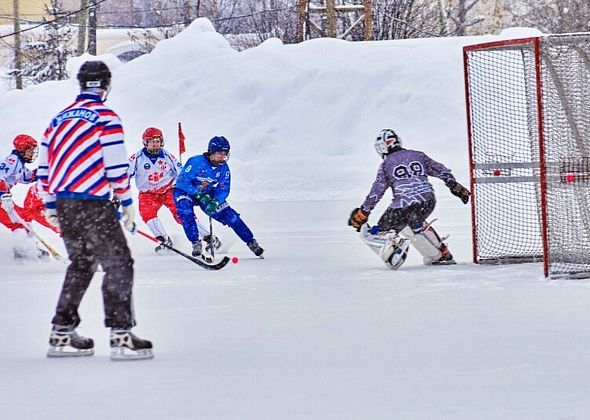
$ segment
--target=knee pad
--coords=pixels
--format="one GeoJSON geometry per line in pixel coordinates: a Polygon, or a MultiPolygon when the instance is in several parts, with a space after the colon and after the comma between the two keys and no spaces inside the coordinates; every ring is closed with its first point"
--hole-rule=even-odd
{"type": "Polygon", "coordinates": [[[423,256],[424,264],[429,264],[440,259],[442,255],[439,245],[435,245],[430,238],[426,236],[423,232],[417,234],[407,225],[400,233],[403,237],[410,240],[412,246],[423,256]]]}

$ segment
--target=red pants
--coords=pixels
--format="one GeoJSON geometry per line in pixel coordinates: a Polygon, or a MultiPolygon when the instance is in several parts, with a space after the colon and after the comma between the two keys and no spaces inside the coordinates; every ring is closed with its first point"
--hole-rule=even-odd
{"type": "Polygon", "coordinates": [[[24,221],[28,222],[35,221],[61,235],[60,231],[56,228],[48,223],[43,214],[43,212],[45,209],[43,202],[39,196],[35,187],[31,187],[27,193],[24,202],[22,212],[19,214],[24,221]]]}
{"type": "MultiPolygon", "coordinates": [[[[23,224],[13,222],[6,211],[0,207],[0,223],[5,226],[12,231],[20,228],[24,228],[23,224]]],[[[24,215],[25,211],[24,209],[16,205],[14,207],[15,211],[21,218],[25,219],[24,215]]]]}
{"type": "Polygon", "coordinates": [[[139,195],[139,212],[143,221],[146,222],[155,218],[160,208],[164,206],[169,209],[177,223],[182,224],[177,214],[176,207],[174,201],[172,189],[170,189],[164,193],[140,192],[139,195]]]}

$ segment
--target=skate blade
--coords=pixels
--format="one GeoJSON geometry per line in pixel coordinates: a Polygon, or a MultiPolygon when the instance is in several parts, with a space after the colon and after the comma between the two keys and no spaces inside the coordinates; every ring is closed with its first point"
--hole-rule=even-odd
{"type": "Polygon", "coordinates": [[[200,256],[201,259],[205,262],[209,264],[213,263],[214,259],[211,255],[204,253],[203,252],[200,256]]]}
{"type": "Polygon", "coordinates": [[[50,346],[47,353],[47,358],[68,357],[77,357],[90,356],[94,355],[94,349],[78,349],[68,346],[62,347],[58,347],[50,346]]]}
{"type": "Polygon", "coordinates": [[[147,349],[133,350],[126,347],[115,347],[111,348],[111,352],[110,359],[114,361],[142,360],[148,359],[152,359],[154,356],[152,349],[147,349]]]}
{"type": "Polygon", "coordinates": [[[453,258],[452,260],[444,261],[434,262],[429,265],[431,265],[435,266],[446,265],[455,265],[457,264],[455,260],[453,258]]]}

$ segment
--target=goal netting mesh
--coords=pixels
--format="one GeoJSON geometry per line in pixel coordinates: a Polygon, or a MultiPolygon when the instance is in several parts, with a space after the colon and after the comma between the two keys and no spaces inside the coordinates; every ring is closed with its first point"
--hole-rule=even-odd
{"type": "Polygon", "coordinates": [[[590,34],[576,35],[550,36],[477,45],[464,48],[471,160],[474,206],[473,222],[474,259],[480,263],[544,261],[546,276],[590,277],[590,34]]]}

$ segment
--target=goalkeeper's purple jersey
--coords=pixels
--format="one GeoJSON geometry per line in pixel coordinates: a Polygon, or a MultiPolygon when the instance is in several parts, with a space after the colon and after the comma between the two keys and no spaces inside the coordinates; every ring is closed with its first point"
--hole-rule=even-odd
{"type": "Polygon", "coordinates": [[[370,192],[361,206],[364,211],[371,212],[389,187],[393,190],[393,198],[389,208],[403,208],[413,204],[418,204],[435,198],[433,187],[428,180],[428,176],[433,176],[439,178],[447,184],[455,180],[450,170],[440,163],[435,161],[422,152],[413,150],[402,149],[389,155],[379,167],[377,175],[370,192]]]}

